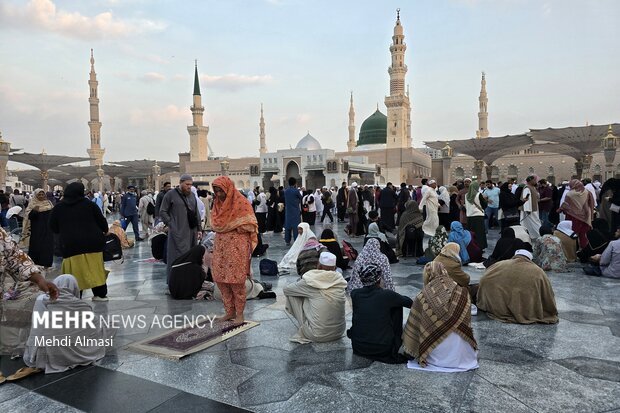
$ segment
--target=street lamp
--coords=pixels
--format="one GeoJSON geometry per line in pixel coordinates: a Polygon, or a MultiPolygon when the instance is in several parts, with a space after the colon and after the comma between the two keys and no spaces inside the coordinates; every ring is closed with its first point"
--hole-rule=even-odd
{"type": "Polygon", "coordinates": [[[614,177],[614,162],[619,141],[619,138],[614,135],[613,134],[612,128],[610,124],[606,136],[602,138],[602,144],[605,160],[606,161],[605,180],[614,177]]]}

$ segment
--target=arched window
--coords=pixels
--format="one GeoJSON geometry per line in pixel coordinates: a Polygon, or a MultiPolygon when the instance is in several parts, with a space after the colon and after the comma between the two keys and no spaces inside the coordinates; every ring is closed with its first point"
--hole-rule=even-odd
{"type": "Polygon", "coordinates": [[[510,165],[508,168],[507,175],[507,177],[512,178],[517,178],[518,176],[518,167],[514,165],[510,165]]]}
{"type": "Polygon", "coordinates": [[[463,168],[459,167],[456,167],[454,171],[454,175],[456,179],[464,179],[465,176],[463,168]]]}

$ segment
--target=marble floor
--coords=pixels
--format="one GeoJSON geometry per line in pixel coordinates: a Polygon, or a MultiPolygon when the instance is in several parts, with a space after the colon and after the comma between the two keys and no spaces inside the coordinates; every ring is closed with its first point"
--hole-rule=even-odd
{"type": "MultiPolygon", "coordinates": [[[[583,275],[579,266],[573,266],[567,273],[549,273],[556,297],[560,319],[557,325],[513,325],[491,320],[481,311],[473,319],[474,332],[480,348],[479,370],[463,373],[432,373],[409,370],[403,365],[386,365],[353,355],[350,342],[346,337],[332,343],[299,345],[288,340],[296,331],[295,324],[284,310],[283,287],[297,280],[297,275],[261,278],[273,284],[279,298],[248,301],[245,318],[262,324],[220,344],[175,362],[129,351],[127,345],[160,331],[147,328],[120,329],[115,338],[115,346],[97,366],[77,369],[60,375],[43,375],[0,386],[0,412],[33,411],[161,411],[350,412],[398,412],[402,411],[465,412],[620,412],[620,281],[583,275]]],[[[126,251],[125,262],[109,264],[109,303],[95,303],[96,311],[123,314],[146,314],[149,318],[159,314],[220,314],[222,303],[214,301],[174,301],[166,294],[165,265],[151,260],[149,243],[139,243],[137,248],[126,251]]],[[[421,289],[421,268],[410,258],[392,266],[397,292],[413,297],[421,289]]],[[[286,251],[281,234],[265,235],[263,241],[271,246],[265,256],[278,261],[286,251]]],[[[0,366],[5,374],[19,363],[0,357],[0,366]]],[[[483,271],[466,268],[473,282],[481,277],[483,271]]],[[[496,230],[491,230],[489,236],[491,247],[498,237],[496,230]]],[[[340,239],[345,238],[341,225],[334,224],[340,239]]],[[[252,265],[257,279],[259,259],[255,258],[252,265]]],[[[351,243],[361,249],[362,239],[354,238],[351,243]]],[[[346,314],[350,325],[350,307],[346,314]]],[[[314,228],[320,235],[321,225],[314,228]]]]}

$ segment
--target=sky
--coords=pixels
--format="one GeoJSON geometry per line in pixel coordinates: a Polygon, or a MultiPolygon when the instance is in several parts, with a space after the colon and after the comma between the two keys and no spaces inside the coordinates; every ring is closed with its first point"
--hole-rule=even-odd
{"type": "Polygon", "coordinates": [[[353,91],[357,135],[362,122],[378,107],[385,114],[384,98],[389,92],[389,47],[398,7],[404,29],[412,111],[412,135],[415,148],[423,146],[423,141],[472,138],[476,130],[481,71],[486,71],[490,136],[522,133],[531,128],[561,127],[620,122],[620,25],[620,0],[356,0],[203,0],[1,0],[0,5],[0,131],[4,139],[29,152],[85,156],[89,141],[89,55],[93,47],[99,88],[102,147],[106,147],[105,161],[139,159],[178,160],[178,153],[188,151],[195,58],[198,64],[209,142],[216,156],[258,156],[260,103],[264,104],[268,150],[287,149],[309,132],[326,148],[347,150],[349,97],[353,91]]]}

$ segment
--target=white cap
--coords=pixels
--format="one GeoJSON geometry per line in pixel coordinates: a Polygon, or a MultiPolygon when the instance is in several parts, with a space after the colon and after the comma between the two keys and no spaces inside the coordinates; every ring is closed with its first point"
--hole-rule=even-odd
{"type": "Polygon", "coordinates": [[[319,259],[319,263],[324,266],[332,267],[336,267],[337,258],[335,255],[329,252],[322,252],[320,255],[319,259]]]}
{"type": "Polygon", "coordinates": [[[533,260],[533,256],[532,253],[527,250],[523,249],[519,249],[515,251],[515,256],[519,255],[524,256],[530,259],[531,260],[533,260]]]}
{"type": "Polygon", "coordinates": [[[351,185],[351,187],[355,188],[356,187],[358,186],[357,182],[353,182],[351,185]]]}
{"type": "Polygon", "coordinates": [[[436,183],[436,181],[431,179],[427,184],[430,185],[436,183]]]}

